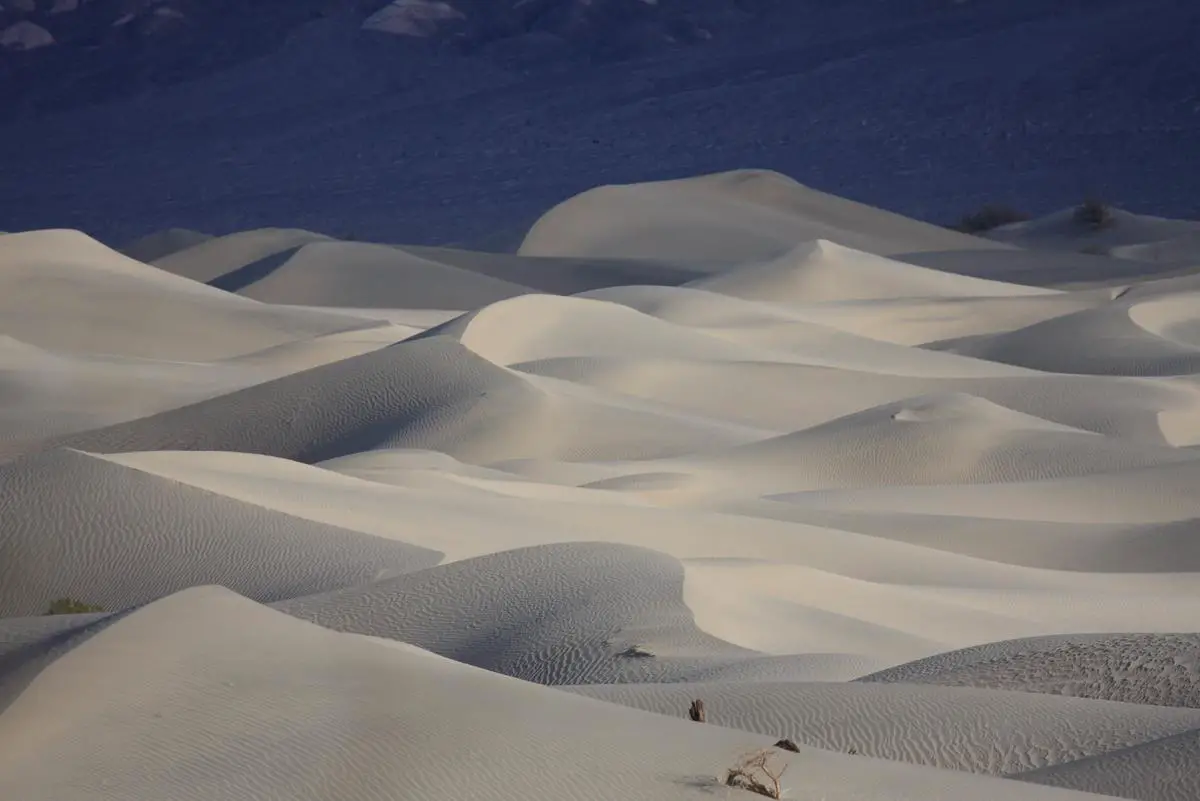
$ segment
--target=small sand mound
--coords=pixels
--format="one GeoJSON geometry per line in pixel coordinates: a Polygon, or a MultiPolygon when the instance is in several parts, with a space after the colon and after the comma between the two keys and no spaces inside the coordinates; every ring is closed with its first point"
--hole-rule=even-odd
{"type": "Polygon", "coordinates": [[[734,360],[748,360],[758,355],[753,351],[691,329],[674,325],[615,303],[577,298],[546,295],[527,295],[491,305],[428,331],[423,335],[453,337],[477,354],[497,364],[507,365],[565,356],[578,357],[637,354],[646,355],[657,354],[672,358],[696,358],[734,360]]]}
{"type": "MultiPolygon", "coordinates": [[[[444,264],[419,258],[401,249],[376,244],[319,241],[300,246],[280,263],[264,269],[261,278],[249,268],[234,290],[242,296],[269,303],[313,306],[362,308],[381,307],[416,309],[468,309],[531,292],[528,287],[444,264]]],[[[221,282],[232,285],[235,275],[226,275],[221,282]]]]}

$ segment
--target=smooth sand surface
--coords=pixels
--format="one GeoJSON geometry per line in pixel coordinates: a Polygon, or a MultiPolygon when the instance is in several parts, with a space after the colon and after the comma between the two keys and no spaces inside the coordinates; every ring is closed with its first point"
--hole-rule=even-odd
{"type": "Polygon", "coordinates": [[[1006,243],[966,236],[816,192],[777,174],[754,170],[590,191],[546,211],[515,255],[349,241],[283,227],[216,236],[169,229],[115,251],[75,231],[39,231],[0,236],[0,796],[41,801],[291,801],[295,799],[752,799],[721,782],[741,753],[792,737],[784,798],[862,801],[1131,799],[1181,801],[1200,795],[1194,758],[1200,713],[1200,289],[1196,270],[1120,250],[1151,246],[1179,255],[1187,226],[1123,215],[1106,256],[1071,253],[1069,220],[1033,222],[1006,243]],[[102,607],[98,613],[42,617],[62,597],[102,607]],[[707,702],[705,726],[685,719],[695,698],[707,702]]]}

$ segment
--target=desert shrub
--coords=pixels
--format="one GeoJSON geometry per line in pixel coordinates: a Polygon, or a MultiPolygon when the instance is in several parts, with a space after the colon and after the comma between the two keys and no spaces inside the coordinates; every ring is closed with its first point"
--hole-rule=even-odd
{"type": "Polygon", "coordinates": [[[652,658],[655,656],[653,652],[639,645],[634,644],[629,646],[617,655],[624,658],[632,658],[639,659],[652,658]]]}
{"type": "Polygon", "coordinates": [[[972,234],[986,232],[1005,225],[1030,220],[1029,215],[1007,206],[990,204],[984,206],[978,210],[961,218],[957,224],[951,227],[958,231],[972,234]]]}
{"type": "Polygon", "coordinates": [[[69,598],[61,598],[53,601],[45,615],[78,614],[94,613],[105,611],[99,606],[93,605],[69,598]]]}
{"type": "Polygon", "coordinates": [[[746,790],[773,799],[780,799],[782,795],[782,787],[780,781],[787,768],[787,765],[775,769],[769,762],[776,752],[770,749],[763,749],[742,756],[735,765],[728,770],[725,777],[724,784],[730,787],[746,790]]]}
{"type": "Polygon", "coordinates": [[[1107,228],[1116,221],[1111,207],[1104,202],[1094,199],[1087,199],[1074,209],[1073,218],[1078,224],[1097,230],[1107,228]]]}

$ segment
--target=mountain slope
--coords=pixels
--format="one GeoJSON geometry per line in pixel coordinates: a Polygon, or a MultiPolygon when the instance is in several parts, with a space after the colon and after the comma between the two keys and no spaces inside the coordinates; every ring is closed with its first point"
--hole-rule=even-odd
{"type": "MultiPolygon", "coordinates": [[[[1175,0],[972,3],[851,1],[843,3],[781,2],[690,47],[659,40],[619,63],[594,63],[584,52],[604,48],[621,25],[584,26],[563,57],[538,55],[536,42],[556,33],[487,34],[491,43],[466,53],[452,42],[362,31],[363,12],[351,10],[282,31],[272,17],[269,34],[256,34],[250,10],[223,19],[230,32],[215,53],[248,38],[261,58],[187,72],[196,79],[152,90],[135,80],[136,98],[0,127],[9,178],[0,189],[0,216],[6,229],[74,226],[108,241],[123,241],[175,225],[213,234],[284,224],[345,238],[515,248],[528,225],[548,206],[591,187],[752,167],[781,171],[812,187],[927,220],[951,221],[987,202],[1008,202],[1034,214],[1070,206],[1090,194],[1135,212],[1181,216],[1200,214],[1200,202],[1188,180],[1198,128],[1200,69],[1189,44],[1200,38],[1200,6],[1175,0]]],[[[30,61],[9,88],[44,78],[92,98],[112,97],[51,60],[55,47],[5,55],[30,61]]],[[[164,70],[150,70],[149,82],[159,86],[164,70]]],[[[280,4],[255,5],[261,15],[280,4]]]]}

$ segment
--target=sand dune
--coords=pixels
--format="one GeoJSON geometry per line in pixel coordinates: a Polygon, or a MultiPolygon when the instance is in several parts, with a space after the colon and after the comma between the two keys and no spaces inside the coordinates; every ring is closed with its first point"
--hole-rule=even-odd
{"type": "Polygon", "coordinates": [[[1193,768],[1200,756],[1200,733],[1194,730],[1107,753],[1013,775],[1015,779],[1045,785],[1153,801],[1190,801],[1200,792],[1200,783],[1193,768]]]}
{"type": "Polygon", "coordinates": [[[0,468],[0,505],[5,521],[1,546],[6,557],[0,568],[0,612],[6,616],[39,614],[57,597],[87,598],[107,609],[126,608],[196,584],[220,583],[263,602],[367,581],[383,571],[408,570],[436,563],[441,555],[422,546],[307,521],[185,486],[81,452],[60,449],[0,468]]]}
{"type": "MultiPolygon", "coordinates": [[[[1129,253],[1127,248],[1141,246],[1145,249],[1134,250],[1132,255],[1153,256],[1153,244],[1175,240],[1190,241],[1200,232],[1200,222],[1171,219],[1133,213],[1123,209],[1101,205],[1105,208],[1104,224],[1098,225],[1076,215],[1077,208],[1064,209],[1033,220],[1003,227],[989,233],[989,238],[1027,248],[1082,251],[1106,251],[1118,254],[1129,253]]],[[[1189,249],[1185,252],[1176,250],[1170,254],[1172,261],[1195,256],[1198,252],[1189,249]]]]}
{"type": "Polygon", "coordinates": [[[1052,372],[1097,375],[1173,376],[1194,374],[1200,364],[1200,348],[1158,333],[1171,329],[1189,331],[1200,311],[1200,295],[1180,295],[1167,300],[1120,302],[1051,319],[1007,333],[972,337],[935,343],[929,347],[983,359],[1052,372]],[[1046,341],[1057,343],[1055,348],[1045,348],[1046,341]]]}
{"type": "Polygon", "coordinates": [[[0,236],[0,796],[34,801],[461,798],[513,800],[752,798],[721,783],[738,755],[786,736],[797,741],[783,797],[859,801],[1049,801],[1117,795],[1147,801],[1192,799],[1200,700],[1200,498],[1200,282],[1185,261],[1189,225],[1119,213],[1105,232],[1078,230],[1062,215],[998,233],[1009,242],[971,237],[817,192],[774,173],[752,170],[587,191],[544,213],[515,254],[345,241],[302,229],[266,228],[214,237],[171,228],[114,251],[76,231],[38,231],[0,236]],[[41,617],[65,597],[103,611],[41,617]],[[693,699],[708,703],[705,726],[685,720],[693,699]]]}
{"type": "MultiPolygon", "coordinates": [[[[701,798],[710,793],[729,758],[771,738],[656,716],[539,687],[364,637],[335,633],[264,608],[217,588],[198,588],[168,597],[124,619],[49,665],[0,717],[0,773],[5,791],[24,798],[93,799],[92,786],[123,797],[326,799],[330,788],[349,801],[374,801],[397,796],[508,799],[533,797],[663,799],[701,798]],[[129,653],[149,646],[138,672],[125,670],[129,653]],[[175,765],[200,752],[182,772],[148,769],[167,760],[175,765]],[[566,759],[575,770],[550,769],[566,759]]],[[[1061,801],[1096,797],[983,777],[806,749],[792,759],[811,763],[787,783],[835,801],[885,793],[895,799],[953,799],[967,797],[1061,801]]]]}
{"type": "MultiPolygon", "coordinates": [[[[1111,622],[1145,623],[1148,608],[1168,631],[1187,625],[1199,609],[1188,597],[1169,599],[1171,588],[1185,584],[1180,574],[1124,579],[1017,569],[943,552],[825,529],[760,519],[656,508],[641,498],[623,499],[627,493],[546,485],[476,468],[469,471],[415,454],[406,466],[392,458],[376,469],[388,469],[384,484],[356,477],[352,466],[366,457],[348,457],[326,464],[334,471],[349,463],[352,472],[346,476],[278,459],[244,454],[158,452],[107,457],[113,461],[193,488],[314,522],[400,541],[417,540],[456,561],[495,553],[498,540],[510,548],[584,541],[650,548],[684,561],[688,604],[703,632],[772,655],[801,654],[788,669],[807,675],[809,653],[834,655],[845,664],[889,664],[979,641],[980,603],[992,610],[990,631],[1015,636],[1054,632],[1065,619],[1075,629],[1101,630],[1111,622]],[[988,587],[993,598],[965,596],[962,586],[988,587]],[[1056,616],[1036,613],[1049,596],[1055,598],[1056,616]],[[1099,592],[1112,593],[1110,602],[1097,603],[1099,592]]],[[[486,579],[464,571],[447,597],[467,597],[486,579]]],[[[760,655],[741,654],[743,675],[776,667],[752,664],[760,655]]],[[[724,656],[715,664],[689,664],[688,673],[712,671],[727,660],[724,656]]],[[[496,606],[522,607],[522,602],[496,602],[496,606]]]]}
{"type": "Polygon", "coordinates": [[[711,446],[752,439],[756,431],[715,421],[668,415],[630,403],[596,401],[591,393],[552,385],[549,380],[527,378],[480,358],[447,337],[435,337],[394,345],[146,418],[44,442],[8,444],[8,456],[52,446],[99,452],[169,449],[194,450],[242,450],[312,463],[378,447],[432,448],[476,461],[542,456],[565,459],[666,456],[706,442],[711,446]]]}
{"type": "Polygon", "coordinates": [[[1200,231],[1193,231],[1171,238],[1155,241],[1116,246],[1110,249],[1111,255],[1124,259],[1138,259],[1153,262],[1159,262],[1171,265],[1184,265],[1193,268],[1200,259],[1200,231]]]}
{"type": "Polygon", "coordinates": [[[210,283],[244,296],[269,303],[337,307],[366,307],[370,306],[447,309],[469,309],[532,291],[529,287],[413,256],[402,250],[384,245],[321,241],[302,245],[277,265],[257,267],[254,263],[210,283]]]}
{"type": "Polygon", "coordinates": [[[926,298],[951,297],[1020,297],[1053,294],[1051,290],[969,277],[907,264],[850,248],[822,239],[800,244],[774,259],[729,270],[692,282],[690,286],[746,299],[784,303],[813,303],[917,297],[926,298]]]}
{"type": "Polygon", "coordinates": [[[779,503],[726,503],[721,508],[777,520],[785,520],[854,532],[1019,566],[1068,571],[1095,571],[1103,573],[1147,573],[1200,572],[1200,544],[1194,534],[1198,524],[1195,518],[1153,523],[1055,522],[947,514],[820,510],[779,503]]]}
{"type": "Polygon", "coordinates": [[[523,372],[556,377],[611,391],[668,402],[693,413],[727,418],[776,430],[810,427],[854,412],[924,394],[964,392],[1031,415],[1072,427],[1117,437],[1187,446],[1196,442],[1200,397],[1195,387],[1183,382],[1029,373],[1000,377],[976,376],[953,377],[958,368],[971,367],[971,362],[947,362],[949,375],[905,375],[906,368],[938,364],[920,357],[890,366],[873,359],[879,369],[782,364],[770,362],[734,363],[629,357],[548,359],[514,365],[523,372]],[[795,397],[804,397],[804,404],[796,404],[795,397]]]}
{"type": "Polygon", "coordinates": [[[443,247],[395,245],[397,249],[427,261],[432,261],[533,288],[540,293],[570,294],[608,287],[628,285],[632,283],[675,286],[728,267],[729,263],[705,261],[626,258],[572,257],[551,257],[475,251],[443,247]]]}
{"type": "Polygon", "coordinates": [[[253,270],[256,264],[282,260],[307,244],[331,241],[331,237],[318,233],[299,229],[264,228],[217,237],[207,237],[193,242],[185,247],[170,247],[169,251],[151,260],[161,270],[202,283],[212,283],[235,273],[253,270]]]}
{"type": "Polygon", "coordinates": [[[126,246],[122,252],[169,272],[265,302],[280,304],[342,307],[471,309],[503,298],[533,292],[567,294],[637,282],[676,285],[699,278],[725,266],[662,260],[615,258],[559,258],[470,251],[451,248],[343,241],[313,232],[287,229],[262,229],[217,237],[169,229],[126,246]]]}
{"type": "Polygon", "coordinates": [[[404,641],[467,664],[541,684],[620,683],[635,681],[680,681],[702,669],[743,659],[752,655],[697,630],[683,601],[684,572],[679,562],[662,554],[634,547],[580,542],[514,550],[466,560],[372,584],[278,604],[280,610],[332,629],[404,641]]]}
{"type": "Polygon", "coordinates": [[[300,338],[371,326],[369,322],[328,313],[275,308],[233,296],[129,259],[76,231],[40,231],[0,236],[0,333],[31,345],[54,350],[185,361],[226,358],[300,338]]]}
{"type": "Polygon", "coordinates": [[[1069,637],[1054,636],[997,643],[940,655],[886,670],[860,679],[865,682],[895,682],[996,688],[1036,693],[1051,693],[1131,703],[1200,709],[1200,634],[1113,634],[1069,637]]]}
{"type": "Polygon", "coordinates": [[[802,431],[737,447],[723,453],[691,457],[687,462],[700,471],[714,471],[752,484],[759,496],[782,492],[855,486],[984,483],[1037,480],[1194,460],[1198,457],[1166,446],[1140,446],[1025,415],[963,392],[911,398],[864,411],[802,431]]]}
{"type": "Polygon", "coordinates": [[[0,440],[25,440],[56,437],[146,417],[314,367],[377,350],[419,333],[421,329],[392,325],[377,326],[292,341],[240,356],[209,362],[185,362],[92,354],[61,353],[35,348],[8,337],[0,337],[0,440]]]}
{"type": "Polygon", "coordinates": [[[843,246],[879,254],[950,249],[990,249],[1004,246],[943,229],[810,189],[778,173],[764,170],[740,170],[687,179],[597,188],[571,198],[547,212],[531,228],[518,250],[523,255],[685,259],[754,261],[775,258],[800,243],[824,238],[843,246]]]}
{"type": "MultiPolygon", "coordinates": [[[[1022,372],[978,360],[938,356],[898,344],[896,327],[890,328],[887,336],[878,336],[876,331],[853,332],[860,310],[839,304],[834,314],[823,314],[817,306],[796,307],[743,299],[691,287],[626,286],[581,293],[579,297],[622,304],[656,318],[701,331],[714,337],[787,355],[742,352],[740,361],[786,360],[850,370],[859,368],[894,374],[970,376],[1018,375],[1022,372]]],[[[946,309],[939,313],[938,332],[946,331],[946,309]]],[[[970,330],[978,331],[982,321],[976,308],[970,330]]],[[[887,311],[875,309],[876,316],[887,316],[887,311]]]]}
{"type": "Polygon", "coordinates": [[[129,257],[145,263],[155,262],[173,254],[187,249],[211,239],[213,235],[182,228],[171,228],[149,234],[126,244],[119,248],[120,252],[129,257]]]}
{"type": "Polygon", "coordinates": [[[575,693],[666,715],[678,714],[695,698],[704,699],[710,722],[756,733],[789,737],[797,742],[842,753],[852,749],[863,755],[971,772],[998,775],[1030,771],[1151,743],[1162,738],[1200,734],[1200,711],[984,689],[857,683],[767,683],[744,686],[706,683],[700,684],[623,684],[569,688],[575,693]]]}
{"type": "Polygon", "coordinates": [[[1133,470],[1035,482],[1019,482],[987,486],[965,485],[950,487],[885,487],[778,495],[773,499],[804,508],[843,511],[849,510],[952,514],[1015,520],[1073,523],[1161,523],[1182,521],[1200,516],[1200,499],[1195,498],[1191,488],[1200,477],[1200,463],[1186,462],[1137,468],[1133,470]]]}
{"type": "Polygon", "coordinates": [[[954,274],[1067,291],[1092,288],[1119,287],[1146,280],[1148,276],[1168,274],[1179,269],[1177,264],[1160,264],[1155,260],[1140,259],[1133,245],[1107,256],[1091,253],[1020,249],[917,252],[893,255],[893,259],[954,274]]]}
{"type": "Polygon", "coordinates": [[[424,336],[451,336],[476,353],[495,364],[508,365],[564,356],[583,357],[638,354],[671,358],[698,358],[746,361],[759,357],[787,359],[786,355],[750,349],[645,315],[618,304],[601,301],[544,295],[533,295],[494,304],[427,331],[424,336]]]}

